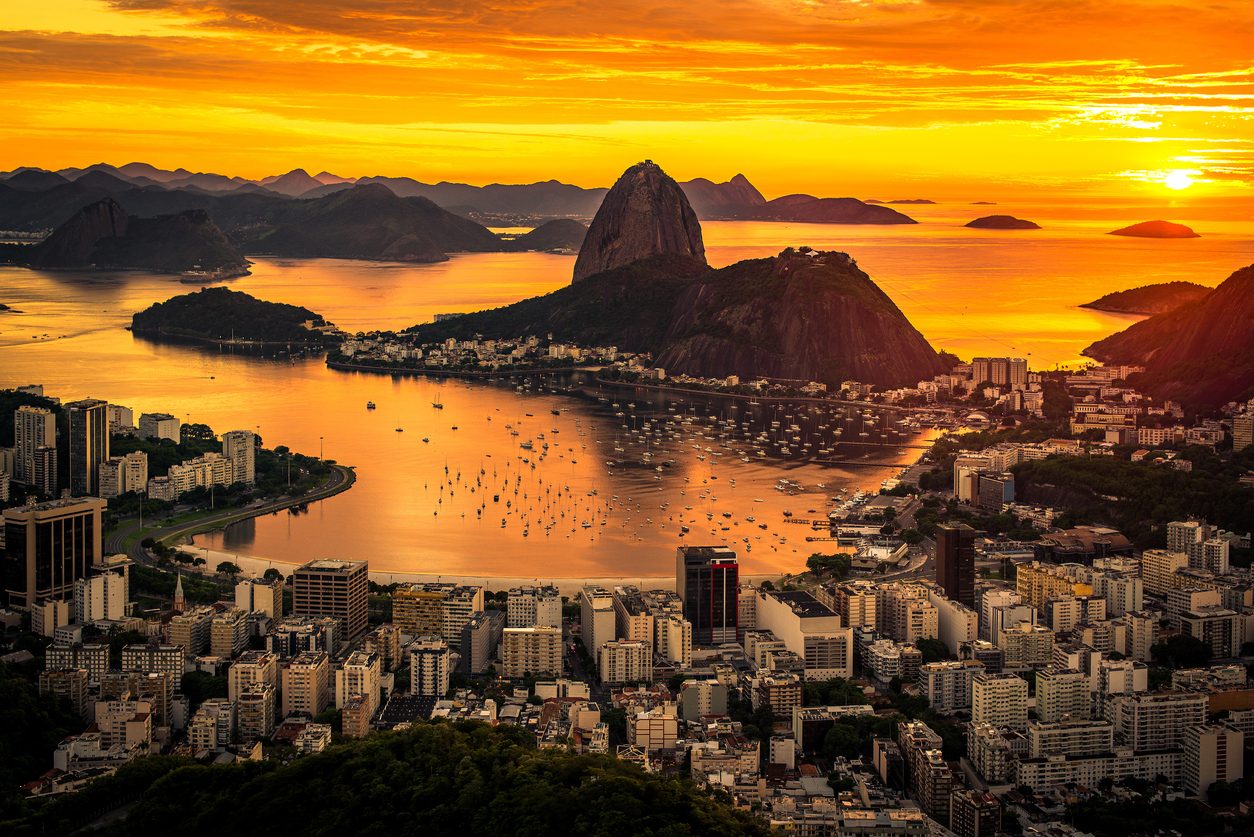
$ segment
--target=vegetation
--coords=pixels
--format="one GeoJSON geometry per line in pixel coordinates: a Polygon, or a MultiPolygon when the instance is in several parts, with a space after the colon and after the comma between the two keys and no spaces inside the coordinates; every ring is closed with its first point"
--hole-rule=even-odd
{"type": "Polygon", "coordinates": [[[1068,807],[1069,820],[1079,831],[1091,833],[1099,837],[1124,837],[1128,835],[1171,834],[1249,834],[1254,825],[1254,817],[1248,815],[1234,819],[1221,818],[1193,802],[1186,800],[1158,801],[1142,799],[1123,801],[1110,801],[1095,797],[1068,807]]]}
{"type": "Polygon", "coordinates": [[[67,736],[81,731],[85,724],[67,705],[39,696],[36,684],[37,660],[20,666],[0,664],[0,834],[6,831],[2,821],[25,813],[28,805],[20,788],[21,784],[33,780],[52,766],[50,754],[58,742],[67,736]]]}
{"type": "Polygon", "coordinates": [[[474,724],[436,724],[420,724],[408,731],[369,736],[281,766],[270,763],[246,763],[229,766],[184,765],[167,773],[150,786],[125,821],[102,833],[123,835],[167,834],[173,822],[186,837],[232,833],[266,833],[386,835],[506,834],[519,836],[556,834],[617,835],[627,832],[640,835],[766,835],[765,825],[686,781],[645,774],[636,767],[609,757],[537,750],[527,731],[474,724]]]}
{"type": "Polygon", "coordinates": [[[310,321],[322,325],[325,321],[321,316],[305,308],[260,300],[245,293],[222,287],[212,287],[157,303],[133,316],[132,329],[136,333],[210,340],[238,340],[321,345],[338,343],[341,338],[304,328],[303,323],[310,321]]]}
{"type": "Polygon", "coordinates": [[[1194,668],[1203,667],[1209,664],[1212,654],[1210,646],[1195,637],[1184,635],[1176,635],[1151,647],[1151,655],[1156,662],[1176,668],[1194,668]]]}
{"type": "Polygon", "coordinates": [[[837,580],[842,580],[848,576],[851,568],[851,557],[847,554],[828,554],[814,553],[806,560],[806,566],[809,571],[818,575],[837,580]]]}

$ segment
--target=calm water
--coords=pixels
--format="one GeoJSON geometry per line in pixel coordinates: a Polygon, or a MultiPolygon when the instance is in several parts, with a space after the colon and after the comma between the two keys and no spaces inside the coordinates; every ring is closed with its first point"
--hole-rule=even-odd
{"type": "MultiPolygon", "coordinates": [[[[719,404],[647,402],[644,394],[618,396],[621,408],[563,394],[520,392],[506,386],[331,372],[318,360],[278,361],[135,339],[123,328],[134,311],[190,289],[175,279],[137,274],[55,274],[0,267],[0,299],[22,313],[0,315],[0,387],[38,381],[61,398],[100,397],[144,411],[167,411],[211,424],[218,431],[251,426],[272,443],[314,454],[322,440],[326,456],[357,467],[357,486],[299,516],[275,515],[197,540],[206,546],[292,563],[319,556],[367,558],[375,571],[514,576],[577,577],[668,575],[683,524],[690,540],[739,543],[749,573],[794,570],[820,545],[804,543],[807,527],[784,525],[783,511],[823,513],[839,490],[874,487],[891,472],[866,465],[905,461],[918,452],[880,448],[880,458],[832,467],[740,459],[743,442],[721,449],[708,418],[749,420],[719,404]],[[631,435],[648,416],[680,435],[631,435]],[[674,464],[659,472],[638,463],[645,448],[674,464]],[[803,493],[788,495],[774,489],[780,476],[799,482],[803,493]],[[684,429],[667,419],[687,413],[708,416],[684,429]],[[638,465],[607,468],[606,462],[623,458],[638,465]]],[[[1036,368],[1078,362],[1081,348],[1132,321],[1075,307],[1109,291],[1178,278],[1213,285],[1254,259],[1254,240],[1244,225],[1172,214],[1045,207],[904,206],[924,225],[886,228],[752,223],[704,224],[709,257],[716,266],[802,244],[849,251],[935,346],[963,355],[1024,353],[1036,368]],[[1206,237],[1182,241],[1127,240],[1101,233],[1148,217],[1166,217],[1192,225],[1206,237]],[[1027,233],[961,229],[965,220],[993,211],[1035,219],[1047,228],[1027,233]]],[[[402,328],[441,313],[495,307],[567,284],[573,258],[541,254],[475,254],[428,266],[318,260],[262,260],[233,287],[265,299],[305,305],[347,329],[402,328]]]]}

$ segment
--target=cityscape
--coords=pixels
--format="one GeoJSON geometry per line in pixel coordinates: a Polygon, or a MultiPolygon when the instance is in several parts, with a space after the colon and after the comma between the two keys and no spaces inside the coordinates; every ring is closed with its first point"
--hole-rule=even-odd
{"type": "Polygon", "coordinates": [[[1254,834],[1254,251],[1248,158],[1248,8],[1221,4],[1191,14],[1146,2],[1078,12],[966,3],[703,4],[594,11],[568,6],[411,8],[403,4],[54,2],[0,22],[0,60],[16,116],[0,135],[0,830],[3,834],[238,834],[781,835],[788,837],[1090,837],[1254,834]]]}

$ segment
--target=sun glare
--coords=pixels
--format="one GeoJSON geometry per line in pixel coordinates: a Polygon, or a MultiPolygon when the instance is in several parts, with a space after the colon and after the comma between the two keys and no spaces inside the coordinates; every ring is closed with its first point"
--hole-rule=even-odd
{"type": "Polygon", "coordinates": [[[1167,173],[1164,179],[1164,185],[1173,190],[1183,190],[1194,184],[1189,172],[1182,170],[1174,170],[1167,173]]]}

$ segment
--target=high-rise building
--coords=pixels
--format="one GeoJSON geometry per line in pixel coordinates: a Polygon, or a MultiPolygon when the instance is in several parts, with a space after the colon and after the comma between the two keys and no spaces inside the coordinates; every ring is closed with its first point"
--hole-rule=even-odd
{"type": "Polygon", "coordinates": [[[918,683],[921,694],[927,698],[930,705],[939,712],[947,713],[969,708],[972,700],[972,685],[975,677],[985,672],[985,666],[978,661],[968,660],[949,660],[927,663],[920,666],[918,683]]]}
{"type": "Polygon", "coordinates": [[[581,622],[581,638],[588,654],[594,659],[598,659],[601,647],[607,642],[613,641],[616,637],[617,622],[611,593],[602,587],[591,585],[582,588],[580,592],[581,622]]]}
{"type": "Polygon", "coordinates": [[[87,576],[76,581],[74,595],[76,621],[82,625],[103,620],[121,620],[127,616],[129,600],[129,568],[132,562],[124,555],[108,556],[101,564],[89,567],[87,576]]]}
{"type": "Polygon", "coordinates": [[[237,583],[235,589],[235,607],[248,612],[263,612],[274,621],[283,617],[283,585],[279,580],[259,579],[244,579],[237,583]]]}
{"type": "Polygon", "coordinates": [[[990,510],[995,513],[999,513],[1005,505],[1015,502],[1015,483],[1013,474],[1008,472],[1001,473],[980,473],[978,477],[977,492],[975,499],[977,505],[982,508],[990,510]]]}
{"type": "Polygon", "coordinates": [[[425,636],[417,639],[410,648],[410,694],[443,698],[448,691],[450,684],[450,653],[448,643],[438,636],[425,636]]]}
{"type": "Polygon", "coordinates": [[[305,564],[293,571],[293,614],[300,616],[332,616],[338,620],[343,641],[353,641],[368,628],[368,567],[366,561],[343,561],[328,559],[318,559],[305,564]]]}
{"type": "MultiPolygon", "coordinates": [[[[121,657],[122,670],[149,673],[163,673],[169,675],[174,689],[179,690],[186,665],[185,652],[183,646],[175,645],[136,644],[123,647],[121,657]]],[[[108,646],[103,646],[106,652],[105,657],[106,664],[108,657],[108,646]]]]}
{"type": "Polygon", "coordinates": [[[556,587],[548,586],[537,587],[530,586],[511,589],[508,593],[507,604],[507,627],[529,627],[537,625],[546,625],[561,628],[562,606],[560,593],[556,587]]]}
{"type": "Polygon", "coordinates": [[[835,677],[852,677],[853,657],[853,630],[840,625],[840,617],[806,591],[780,591],[759,589],[757,606],[758,624],[761,628],[771,632],[784,643],[785,648],[797,656],[804,663],[804,674],[807,679],[825,680],[835,677]]]}
{"type": "Polygon", "coordinates": [[[35,458],[37,449],[45,447],[55,450],[57,443],[56,428],[56,418],[52,411],[45,408],[24,405],[17,408],[14,414],[14,435],[15,441],[13,478],[18,482],[30,485],[35,485],[35,458]]]}
{"type": "Polygon", "coordinates": [[[89,568],[102,562],[102,515],[107,503],[97,498],[55,500],[4,510],[5,544],[0,573],[8,607],[28,609],[43,599],[69,600],[73,594],[75,582],[87,576],[89,568]]]}
{"type": "Polygon", "coordinates": [[[1207,800],[1211,785],[1217,782],[1236,782],[1244,778],[1244,734],[1234,727],[1223,724],[1205,724],[1190,727],[1184,731],[1184,787],[1203,800],[1207,800]]]}
{"type": "Polygon", "coordinates": [[[1247,412],[1234,417],[1232,429],[1234,451],[1240,451],[1254,444],[1254,410],[1247,410],[1247,412]]]}
{"type": "Polygon", "coordinates": [[[61,485],[59,471],[59,460],[57,447],[41,446],[35,450],[33,464],[33,477],[31,485],[42,495],[50,497],[57,495],[61,485]]]}
{"type": "Polygon", "coordinates": [[[946,596],[971,608],[975,608],[975,544],[976,530],[966,524],[941,524],[936,531],[936,580],[944,590],[946,596]]]}
{"type": "Polygon", "coordinates": [[[987,791],[978,789],[956,788],[952,791],[950,805],[950,830],[960,837],[996,837],[1001,833],[1001,805],[995,796],[987,791]]]}
{"type": "Polygon", "coordinates": [[[222,434],[222,454],[231,464],[233,483],[255,484],[255,458],[256,436],[253,432],[245,430],[234,430],[222,434]]]}
{"type": "Polygon", "coordinates": [[[480,674],[487,670],[497,651],[506,620],[506,614],[497,610],[474,612],[463,627],[459,644],[462,669],[473,674],[480,674]]]}
{"type": "Polygon", "coordinates": [[[1241,626],[1242,617],[1235,612],[1219,605],[1210,605],[1194,608],[1183,613],[1181,617],[1182,632],[1186,635],[1191,636],[1207,645],[1210,649],[1214,658],[1221,659],[1238,656],[1243,642],[1243,632],[1241,626]]]}
{"type": "Polygon", "coordinates": [[[233,662],[228,670],[228,699],[236,702],[246,689],[253,684],[263,684],[268,685],[277,692],[279,684],[279,660],[276,654],[263,651],[246,651],[233,662]]]}
{"type": "Polygon", "coordinates": [[[677,549],[676,589],[683,602],[685,618],[692,623],[694,642],[699,645],[710,645],[739,642],[738,616],[739,572],[738,560],[734,551],[724,546],[682,546],[677,549]]]}
{"type": "Polygon", "coordinates": [[[1117,696],[1106,704],[1105,716],[1114,724],[1117,737],[1125,745],[1135,751],[1166,750],[1182,746],[1186,729],[1205,723],[1208,711],[1208,696],[1202,692],[1139,692],[1117,696]]]}
{"type": "Polygon", "coordinates": [[[138,428],[138,434],[141,438],[150,439],[166,439],[176,443],[180,443],[180,421],[172,415],[163,413],[145,413],[140,416],[138,428]]]}
{"type": "Polygon", "coordinates": [[[484,610],[483,588],[479,586],[434,582],[401,584],[392,594],[393,622],[404,633],[420,636],[434,635],[443,637],[454,651],[459,649],[464,627],[474,613],[484,610]]]}
{"type": "Polygon", "coordinates": [[[561,676],[563,669],[562,637],[560,629],[549,626],[535,626],[527,628],[508,628],[503,631],[501,647],[502,675],[511,678],[520,678],[527,674],[561,676]]]}
{"type": "Polygon", "coordinates": [[[347,657],[335,674],[337,707],[344,708],[351,699],[359,696],[367,702],[364,711],[368,719],[375,716],[381,701],[381,661],[378,655],[356,650],[347,657]]]}
{"type": "Polygon", "coordinates": [[[133,451],[122,457],[111,457],[100,464],[99,496],[106,498],[113,498],[123,494],[134,492],[142,492],[146,490],[148,478],[148,463],[147,454],[142,451],[133,451]]]}
{"type": "Polygon", "coordinates": [[[62,455],[64,462],[61,484],[67,487],[74,496],[93,495],[98,496],[100,485],[100,465],[109,458],[109,442],[107,402],[97,399],[85,399],[66,404],[63,415],[66,423],[65,445],[62,455]]]}
{"type": "Polygon", "coordinates": [[[603,683],[612,683],[649,682],[652,678],[652,653],[649,643],[636,640],[611,640],[600,646],[598,657],[599,663],[598,669],[603,683]]]}
{"type": "Polygon", "coordinates": [[[1016,674],[1003,672],[999,674],[982,673],[974,678],[972,686],[972,723],[987,723],[1021,730],[1026,728],[1028,713],[1028,682],[1016,674]]]}
{"type": "Polygon", "coordinates": [[[170,644],[182,647],[187,657],[200,656],[208,651],[211,638],[212,621],[217,612],[210,606],[197,606],[185,610],[172,616],[166,627],[170,644]]]}
{"type": "Polygon", "coordinates": [[[841,617],[844,627],[853,628],[865,627],[874,630],[879,630],[879,621],[877,611],[877,588],[874,582],[862,579],[838,583],[830,588],[818,588],[815,592],[815,598],[826,604],[841,617]]]}
{"type": "Polygon", "coordinates": [[[247,685],[233,701],[236,707],[238,736],[242,744],[249,745],[272,735],[275,727],[275,716],[277,708],[277,689],[273,684],[266,682],[255,682],[247,685]]]}
{"type": "Polygon", "coordinates": [[[1054,722],[1072,719],[1088,719],[1091,715],[1092,699],[1089,676],[1083,672],[1066,669],[1045,668],[1036,672],[1036,710],[1038,718],[1045,722],[1054,722]]]}
{"type": "Polygon", "coordinates": [[[248,646],[249,624],[248,612],[238,608],[232,608],[212,617],[210,629],[210,655],[226,660],[232,659],[248,646]]]}
{"type": "Polygon", "coordinates": [[[1145,593],[1162,596],[1175,586],[1174,578],[1177,571],[1188,566],[1188,555],[1182,550],[1146,549],[1141,556],[1141,571],[1145,593]]]}
{"type": "Polygon", "coordinates": [[[129,434],[135,431],[133,409],[121,405],[109,404],[107,410],[108,429],[110,434],[129,434]]]}
{"type": "Polygon", "coordinates": [[[281,717],[285,718],[295,715],[304,715],[314,719],[331,703],[331,668],[328,656],[324,651],[302,652],[283,664],[280,670],[281,717]]]}

